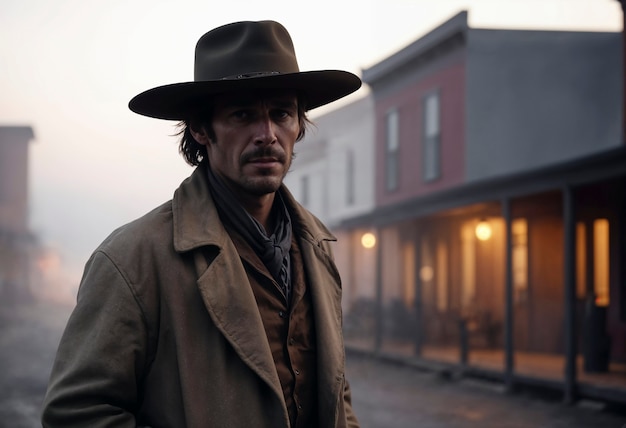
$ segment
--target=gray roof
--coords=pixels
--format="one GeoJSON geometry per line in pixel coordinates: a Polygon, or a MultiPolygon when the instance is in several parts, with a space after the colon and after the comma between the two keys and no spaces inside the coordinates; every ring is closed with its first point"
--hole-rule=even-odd
{"type": "Polygon", "coordinates": [[[468,15],[467,11],[462,11],[435,29],[384,60],[376,64],[369,68],[362,70],[362,77],[364,82],[371,84],[390,73],[400,68],[416,58],[430,51],[451,38],[460,33],[465,33],[468,29],[468,15]]]}

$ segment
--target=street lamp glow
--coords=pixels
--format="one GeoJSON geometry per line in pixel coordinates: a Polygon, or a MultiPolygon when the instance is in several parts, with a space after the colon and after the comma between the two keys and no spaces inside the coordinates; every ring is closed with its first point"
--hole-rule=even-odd
{"type": "Polygon", "coordinates": [[[432,267],[430,266],[423,266],[420,270],[420,279],[424,282],[428,282],[432,280],[434,276],[434,271],[432,267]]]}
{"type": "Polygon", "coordinates": [[[475,231],[476,235],[477,238],[482,241],[485,241],[491,238],[492,234],[492,229],[489,223],[485,220],[481,220],[476,227],[475,231]]]}
{"type": "Polygon", "coordinates": [[[376,244],[376,238],[374,234],[369,232],[364,234],[363,234],[361,238],[361,243],[364,248],[369,249],[373,248],[376,244]]]}

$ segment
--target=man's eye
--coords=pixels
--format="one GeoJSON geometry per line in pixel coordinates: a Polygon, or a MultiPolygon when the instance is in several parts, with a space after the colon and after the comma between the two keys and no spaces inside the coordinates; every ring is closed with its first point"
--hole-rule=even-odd
{"type": "Polygon", "coordinates": [[[249,118],[250,115],[248,111],[246,110],[236,110],[231,114],[234,118],[241,119],[245,119],[249,118]]]}
{"type": "Polygon", "coordinates": [[[277,110],[274,112],[274,116],[277,118],[282,119],[287,118],[290,116],[290,112],[286,110],[277,110]]]}

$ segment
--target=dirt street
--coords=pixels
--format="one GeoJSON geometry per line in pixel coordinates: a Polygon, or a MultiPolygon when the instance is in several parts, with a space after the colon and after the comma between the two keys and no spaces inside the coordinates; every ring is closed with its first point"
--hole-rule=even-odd
{"type": "MultiPolygon", "coordinates": [[[[348,377],[352,385],[354,406],[363,428],[487,428],[491,427],[504,428],[622,428],[626,427],[626,416],[602,412],[593,406],[568,406],[521,394],[511,396],[503,393],[498,386],[472,380],[450,381],[433,374],[357,356],[350,356],[348,360],[348,377]]],[[[40,427],[39,417],[40,409],[56,348],[71,308],[48,303],[38,303],[27,305],[0,305],[0,417],[0,428],[27,428],[40,427]]]]}

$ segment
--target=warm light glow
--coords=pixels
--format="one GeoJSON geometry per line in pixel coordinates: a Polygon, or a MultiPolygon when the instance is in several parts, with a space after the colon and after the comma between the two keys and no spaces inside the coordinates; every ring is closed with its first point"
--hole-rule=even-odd
{"type": "Polygon", "coordinates": [[[366,233],[362,235],[361,239],[361,243],[364,248],[369,249],[373,248],[376,244],[376,238],[374,234],[372,233],[366,233]]]}
{"type": "Polygon", "coordinates": [[[609,221],[606,219],[598,219],[593,222],[594,242],[594,291],[596,298],[596,305],[606,307],[610,305],[610,267],[609,262],[610,258],[609,237],[609,221]]]}
{"type": "Polygon", "coordinates": [[[434,271],[432,267],[430,266],[423,266],[420,270],[420,279],[425,282],[428,282],[432,280],[434,276],[434,271]]]}
{"type": "Polygon", "coordinates": [[[475,232],[477,238],[482,241],[485,241],[491,238],[492,234],[492,229],[489,223],[485,220],[481,220],[476,227],[475,232]]]}

